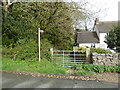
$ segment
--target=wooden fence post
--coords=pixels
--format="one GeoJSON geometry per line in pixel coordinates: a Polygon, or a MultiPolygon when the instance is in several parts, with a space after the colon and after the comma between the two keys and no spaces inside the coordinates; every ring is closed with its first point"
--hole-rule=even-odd
{"type": "Polygon", "coordinates": [[[65,66],[64,63],[64,49],[63,52],[63,68],[65,66]]]}
{"type": "Polygon", "coordinates": [[[51,55],[52,57],[52,61],[53,59],[53,48],[50,48],[51,55]]]}
{"type": "Polygon", "coordinates": [[[50,48],[51,54],[53,57],[53,48],[50,48]]]}
{"type": "Polygon", "coordinates": [[[75,62],[75,50],[74,52],[74,64],[75,62]]]}
{"type": "Polygon", "coordinates": [[[86,63],[90,63],[90,48],[86,48],[86,63]]]}

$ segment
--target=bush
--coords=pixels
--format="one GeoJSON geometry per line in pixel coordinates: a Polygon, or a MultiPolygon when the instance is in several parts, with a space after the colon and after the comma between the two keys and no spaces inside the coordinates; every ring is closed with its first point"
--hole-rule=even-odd
{"type": "Polygon", "coordinates": [[[87,64],[83,64],[82,67],[84,70],[93,71],[97,73],[108,72],[118,72],[119,74],[120,70],[120,66],[119,65],[115,66],[111,66],[99,65],[87,64]]]}
{"type": "MultiPolygon", "coordinates": [[[[27,41],[28,40],[23,39],[22,41],[22,39],[17,42],[17,46],[13,48],[11,47],[8,48],[6,47],[3,48],[3,52],[1,53],[3,53],[3,57],[10,58],[14,60],[22,60],[33,61],[37,61],[38,59],[38,44],[35,40],[31,39],[27,41]]],[[[51,60],[51,55],[49,49],[52,47],[50,43],[46,40],[41,40],[41,58],[45,58],[46,59],[51,60]]]]}
{"type": "Polygon", "coordinates": [[[100,53],[100,54],[103,53],[112,53],[112,52],[104,49],[98,48],[90,48],[90,52],[93,53],[93,52],[100,53]]]}
{"type": "Polygon", "coordinates": [[[14,60],[26,60],[30,61],[34,59],[35,60],[36,59],[37,61],[38,57],[38,48],[36,47],[38,47],[37,43],[33,40],[29,40],[29,42],[26,41],[26,43],[24,43],[24,40],[20,40],[17,44],[19,43],[20,44],[15,47],[16,48],[8,47],[10,48],[4,47],[3,50],[3,57],[10,58],[14,60]]]}
{"type": "Polygon", "coordinates": [[[83,51],[87,50],[86,49],[86,47],[84,46],[80,46],[78,49],[78,50],[83,51]]]}

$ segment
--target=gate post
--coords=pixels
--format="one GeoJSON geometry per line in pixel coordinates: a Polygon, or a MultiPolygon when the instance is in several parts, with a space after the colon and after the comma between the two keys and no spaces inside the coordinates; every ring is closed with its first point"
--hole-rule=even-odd
{"type": "Polygon", "coordinates": [[[74,64],[75,62],[75,50],[74,52],[74,64]]]}
{"type": "Polygon", "coordinates": [[[52,57],[52,61],[53,59],[53,48],[50,48],[50,50],[52,57]]]}
{"type": "Polygon", "coordinates": [[[90,48],[86,48],[86,63],[90,63],[90,48]]]}
{"type": "Polygon", "coordinates": [[[51,54],[53,57],[53,48],[50,48],[51,54]]]}
{"type": "Polygon", "coordinates": [[[63,51],[63,68],[64,66],[64,49],[63,51]]]}

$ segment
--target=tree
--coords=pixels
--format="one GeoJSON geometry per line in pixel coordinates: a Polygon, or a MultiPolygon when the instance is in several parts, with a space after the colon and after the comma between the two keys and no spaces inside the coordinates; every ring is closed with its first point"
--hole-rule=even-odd
{"type": "MultiPolygon", "coordinates": [[[[73,43],[75,42],[74,37],[75,36],[73,28],[73,23],[75,26],[75,23],[81,20],[84,20],[86,17],[84,6],[85,4],[86,6],[86,2],[80,2],[79,5],[73,2],[72,3],[58,2],[20,2],[16,2],[13,0],[16,3],[10,2],[10,5],[7,1],[3,3],[3,11],[5,9],[4,6],[8,4],[9,8],[7,8],[7,15],[6,12],[3,12],[3,38],[3,45],[5,45],[5,43],[8,47],[10,44],[11,43],[15,43],[18,41],[16,40],[27,38],[34,38],[37,42],[37,31],[38,27],[39,27],[45,31],[43,35],[41,35],[41,39],[45,38],[49,40],[51,43],[52,44],[59,49],[69,49],[70,46],[72,48],[73,43]]],[[[87,24],[85,21],[86,31],[87,29],[87,24]]],[[[80,22],[79,24],[81,24],[80,22]]],[[[8,0],[9,1],[11,0],[8,0]]]]}
{"type": "Polygon", "coordinates": [[[117,26],[113,28],[114,29],[110,31],[105,38],[106,38],[105,43],[107,43],[109,48],[112,49],[114,49],[118,52],[120,52],[120,26],[117,26]]]}
{"type": "MultiPolygon", "coordinates": [[[[41,39],[45,39],[45,38],[49,40],[51,44],[52,44],[56,47],[60,49],[67,49],[72,45],[74,41],[74,37],[73,33],[74,31],[72,25],[72,19],[70,15],[70,11],[69,9],[64,2],[31,2],[27,3],[23,2],[15,2],[17,3],[13,3],[9,8],[9,12],[8,12],[6,17],[3,17],[3,31],[2,29],[3,37],[3,45],[7,45],[8,47],[11,43],[15,43],[20,39],[28,38],[29,39],[31,38],[37,41],[38,28],[40,28],[44,30],[44,35],[41,34],[41,39]]],[[[4,11],[3,14],[4,16],[4,11]]]]}
{"type": "Polygon", "coordinates": [[[99,4],[98,0],[97,2],[93,2],[92,3],[87,0],[82,0],[79,2],[74,2],[74,0],[69,0],[72,2],[70,4],[66,4],[70,7],[71,10],[73,21],[74,28],[77,29],[77,28],[82,29],[88,31],[89,30],[93,30],[93,27],[92,29],[95,19],[98,18],[100,12],[101,13],[103,14],[103,12],[105,9],[104,7],[102,10],[102,7],[97,8],[97,10],[92,10],[97,7],[95,6],[99,4]],[[94,3],[94,5],[92,4],[94,3]],[[90,7],[92,8],[89,8],[90,7]]]}

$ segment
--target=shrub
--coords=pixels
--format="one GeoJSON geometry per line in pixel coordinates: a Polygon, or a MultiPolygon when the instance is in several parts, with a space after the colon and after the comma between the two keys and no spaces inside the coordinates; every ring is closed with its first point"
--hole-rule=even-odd
{"type": "MultiPolygon", "coordinates": [[[[3,57],[10,58],[14,60],[21,60],[34,61],[38,60],[38,44],[35,40],[31,39],[29,41],[21,40],[20,39],[17,43],[17,46],[13,48],[11,47],[8,48],[6,47],[3,48],[3,52],[1,53],[3,53],[3,57]]],[[[49,60],[50,62],[51,58],[51,55],[49,49],[53,46],[46,40],[41,40],[41,58],[45,58],[49,60]]]]}
{"type": "Polygon", "coordinates": [[[86,49],[86,47],[84,46],[80,46],[78,49],[78,50],[83,51],[87,50],[86,49]]]}
{"type": "Polygon", "coordinates": [[[82,68],[85,70],[89,71],[93,71],[97,73],[108,72],[118,72],[119,74],[120,70],[120,66],[119,65],[115,66],[110,66],[100,65],[86,64],[82,64],[82,68]]]}
{"type": "Polygon", "coordinates": [[[112,53],[112,52],[104,49],[98,48],[90,48],[90,52],[93,53],[93,52],[100,53],[112,53]]]}

